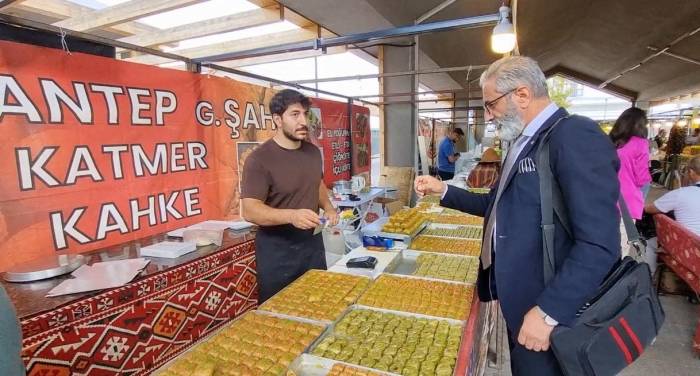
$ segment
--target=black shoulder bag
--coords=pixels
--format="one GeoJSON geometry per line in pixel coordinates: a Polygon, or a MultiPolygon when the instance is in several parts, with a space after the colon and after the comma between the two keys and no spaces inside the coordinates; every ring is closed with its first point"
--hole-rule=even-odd
{"type": "MultiPolygon", "coordinates": [[[[665,316],[652,282],[648,265],[628,256],[616,263],[599,288],[597,294],[578,310],[574,323],[569,327],[560,325],[554,328],[550,338],[551,346],[563,372],[568,376],[580,375],[600,376],[615,375],[638,358],[657,336],[665,316]]],[[[553,176],[549,159],[549,135],[563,117],[543,135],[543,140],[538,149],[538,159],[541,201],[543,251],[544,261],[544,279],[545,285],[556,275],[556,263],[554,249],[554,213],[558,217],[566,232],[573,238],[570,223],[558,183],[553,176]]],[[[619,204],[630,244],[638,251],[643,245],[627,209],[624,199],[620,196],[619,204]]]]}

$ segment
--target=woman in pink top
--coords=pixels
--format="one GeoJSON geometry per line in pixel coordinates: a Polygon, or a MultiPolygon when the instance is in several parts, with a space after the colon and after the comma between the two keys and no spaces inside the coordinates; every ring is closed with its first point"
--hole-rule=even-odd
{"type": "Polygon", "coordinates": [[[617,153],[620,160],[620,169],[618,173],[621,193],[629,210],[631,217],[638,220],[643,216],[644,200],[643,188],[651,182],[651,177],[649,171],[649,143],[647,139],[647,117],[644,111],[635,107],[631,107],[623,112],[616,121],[610,133],[610,137],[617,148],[617,153]]]}

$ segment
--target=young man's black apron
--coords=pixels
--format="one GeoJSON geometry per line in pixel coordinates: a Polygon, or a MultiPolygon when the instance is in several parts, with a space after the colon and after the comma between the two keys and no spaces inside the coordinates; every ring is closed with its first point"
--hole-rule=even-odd
{"type": "Polygon", "coordinates": [[[295,280],[310,269],[327,269],[322,234],[313,235],[313,230],[301,230],[289,225],[280,226],[260,227],[256,235],[256,257],[259,292],[259,303],[261,304],[295,280]]]}

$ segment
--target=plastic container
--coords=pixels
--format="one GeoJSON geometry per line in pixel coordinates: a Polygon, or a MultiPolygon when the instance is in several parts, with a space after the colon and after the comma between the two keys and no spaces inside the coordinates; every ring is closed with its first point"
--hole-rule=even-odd
{"type": "Polygon", "coordinates": [[[332,266],[345,255],[346,246],[345,243],[345,238],[342,230],[335,228],[324,228],[322,234],[326,255],[327,266],[332,266]]]}
{"type": "Polygon", "coordinates": [[[216,230],[194,229],[190,229],[183,232],[183,241],[195,243],[198,247],[213,244],[220,246],[222,245],[223,237],[223,230],[216,230]]]}

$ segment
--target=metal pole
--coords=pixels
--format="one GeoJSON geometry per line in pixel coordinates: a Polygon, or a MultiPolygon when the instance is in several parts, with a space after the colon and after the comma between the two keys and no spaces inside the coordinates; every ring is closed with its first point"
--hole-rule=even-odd
{"type": "Polygon", "coordinates": [[[353,139],[352,120],[353,110],[352,112],[353,103],[353,99],[348,97],[347,104],[348,125],[349,137],[350,147],[349,151],[350,159],[350,179],[354,175],[353,156],[353,143],[354,145],[353,139]]]}
{"type": "Polygon", "coordinates": [[[647,48],[652,51],[662,51],[663,54],[676,58],[683,61],[695,64],[700,65],[700,61],[695,59],[690,58],[682,55],[676,54],[671,52],[666,49],[660,49],[652,46],[648,46],[647,48]]]}
{"type": "Polygon", "coordinates": [[[637,64],[624,70],[613,77],[605,81],[599,85],[599,88],[603,88],[612,82],[618,79],[624,75],[640,67],[644,64],[656,57],[667,52],[670,48],[679,42],[699,32],[700,32],[700,27],[697,28],[682,35],[677,38],[663,48],[658,50],[645,58],[637,64]]]}
{"type": "MultiPolygon", "coordinates": [[[[337,97],[348,100],[350,97],[332,92],[296,84],[248,72],[209,63],[202,63],[202,67],[208,67],[213,69],[230,73],[263,81],[266,81],[277,85],[293,87],[302,90],[307,90],[337,97]]],[[[357,100],[367,105],[376,105],[374,102],[359,99],[357,100]]]]}
{"type": "MultiPolygon", "coordinates": [[[[433,151],[437,150],[436,149],[436,139],[435,134],[436,128],[435,123],[436,119],[434,117],[431,122],[431,143],[430,145],[433,151]]],[[[431,165],[435,167],[433,168],[437,171],[435,158],[437,154],[437,153],[433,153],[432,156],[431,161],[431,165]]]]}
{"type": "MultiPolygon", "coordinates": [[[[389,104],[395,104],[416,103],[429,103],[448,102],[451,100],[449,99],[421,99],[417,100],[412,100],[390,101],[378,102],[374,102],[372,103],[376,105],[389,104]]],[[[459,99],[467,99],[465,98],[456,98],[459,99]]]]}
{"type": "MultiPolygon", "coordinates": [[[[413,132],[415,141],[414,144],[414,170],[417,176],[419,170],[423,175],[426,171],[422,171],[420,157],[420,149],[417,135],[420,128],[419,120],[418,105],[415,101],[419,99],[416,94],[419,90],[420,83],[418,75],[413,75],[411,75],[411,87],[414,94],[411,97],[411,122],[413,126],[412,132],[413,132]]],[[[410,69],[414,71],[418,71],[420,66],[419,55],[420,52],[419,47],[419,35],[413,36],[414,42],[413,46],[411,50],[409,65],[410,69]]],[[[416,20],[413,25],[419,25],[416,20]]],[[[427,160],[425,164],[427,165],[427,160]]]]}
{"type": "Polygon", "coordinates": [[[417,18],[415,22],[416,24],[420,24],[424,22],[426,20],[433,16],[448,6],[455,2],[455,0],[447,0],[442,3],[438,5],[421,16],[417,18]]]}
{"type": "Polygon", "coordinates": [[[431,119],[440,120],[446,120],[448,121],[460,119],[463,120],[469,119],[469,117],[467,116],[458,116],[456,117],[431,117],[431,119]]]}
{"type": "MultiPolygon", "coordinates": [[[[208,67],[217,70],[272,83],[325,94],[345,99],[351,98],[348,96],[327,91],[279,80],[272,78],[214,64],[206,63],[200,63],[189,58],[183,56],[165,52],[158,50],[123,42],[86,33],[59,28],[55,26],[19,17],[4,14],[0,14],[0,22],[12,25],[55,33],[60,35],[62,31],[68,36],[105,45],[117,47],[184,62],[188,68],[194,71],[201,71],[201,67],[208,67]]],[[[356,99],[366,105],[375,105],[373,102],[360,99],[356,99]]]]}
{"type": "Polygon", "coordinates": [[[359,75],[341,76],[318,79],[312,79],[292,81],[295,83],[304,84],[318,82],[328,82],[341,81],[356,80],[378,78],[404,76],[412,75],[429,74],[463,71],[468,70],[473,70],[484,69],[488,67],[487,65],[479,65],[477,66],[465,66],[440,68],[421,70],[415,70],[400,72],[383,73],[375,74],[359,75]]]}
{"type": "Polygon", "coordinates": [[[461,106],[459,107],[435,108],[427,109],[422,109],[418,111],[422,113],[429,112],[448,112],[454,110],[479,110],[484,108],[480,106],[461,106]]]}
{"type": "Polygon", "coordinates": [[[325,49],[329,47],[349,45],[392,38],[410,36],[426,33],[454,30],[455,29],[475,28],[495,25],[500,18],[500,14],[490,14],[486,15],[451,20],[434,22],[420,25],[411,25],[343,36],[328,38],[317,38],[312,40],[267,47],[258,48],[242,51],[226,53],[194,59],[200,62],[206,61],[211,62],[232,60],[246,58],[282,53],[316,49],[325,49]]]}
{"type": "MultiPolygon", "coordinates": [[[[466,92],[466,89],[447,89],[445,90],[440,90],[424,91],[416,93],[415,92],[395,93],[382,94],[372,95],[365,95],[355,96],[352,98],[378,98],[391,97],[412,96],[416,94],[420,95],[433,94],[454,94],[464,92],[466,92]]],[[[466,99],[466,97],[458,97],[452,99],[466,99]]]]}
{"type": "MultiPolygon", "coordinates": [[[[317,56],[314,56],[314,78],[317,79],[318,79],[318,65],[317,56]]],[[[315,82],[314,86],[317,91],[318,89],[318,82],[315,82]]],[[[316,96],[318,97],[318,92],[316,92],[316,96]]]]}

